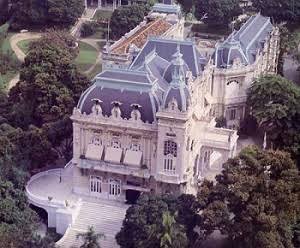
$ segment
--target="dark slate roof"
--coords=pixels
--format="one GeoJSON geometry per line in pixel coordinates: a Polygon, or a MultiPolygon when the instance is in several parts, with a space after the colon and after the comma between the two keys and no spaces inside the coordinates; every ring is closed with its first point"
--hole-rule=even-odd
{"type": "Polygon", "coordinates": [[[135,82],[147,84],[152,84],[153,80],[156,80],[148,74],[147,73],[129,70],[125,70],[119,69],[117,70],[110,70],[104,71],[104,72],[97,75],[96,78],[102,79],[117,80],[125,81],[130,82],[135,82]]]}
{"type": "Polygon", "coordinates": [[[94,84],[82,95],[80,100],[78,106],[82,113],[90,114],[92,109],[93,103],[93,99],[99,99],[103,102],[100,103],[102,110],[103,115],[110,116],[113,107],[112,102],[117,101],[122,103],[120,107],[122,119],[123,118],[131,119],[131,112],[133,109],[132,104],[138,104],[142,107],[139,109],[141,113],[141,119],[145,122],[152,123],[155,119],[155,115],[158,108],[158,103],[155,97],[149,92],[141,92],[125,90],[107,88],[103,88],[94,84]]]}
{"type": "Polygon", "coordinates": [[[188,89],[185,85],[185,87],[170,87],[166,93],[163,104],[165,109],[166,108],[167,108],[170,101],[171,101],[174,99],[177,101],[178,107],[180,111],[186,111],[190,103],[190,94],[188,89]]]}
{"type": "Polygon", "coordinates": [[[142,67],[145,62],[146,56],[154,50],[155,50],[158,56],[167,61],[171,62],[173,54],[177,51],[177,45],[181,46],[180,47],[180,51],[183,55],[183,59],[191,72],[195,77],[201,74],[203,70],[203,66],[207,63],[206,59],[200,55],[200,54],[197,50],[195,43],[191,41],[184,41],[171,39],[155,38],[149,38],[147,42],[142,49],[139,54],[135,59],[130,67],[131,69],[136,68],[142,67]]]}
{"type": "Polygon", "coordinates": [[[233,64],[234,59],[239,58],[243,64],[247,65],[255,62],[257,52],[262,50],[265,42],[268,38],[273,28],[273,26],[270,21],[270,18],[258,14],[249,18],[249,19],[238,31],[234,31],[222,44],[218,45],[214,54],[214,61],[217,67],[223,68],[227,68],[233,64]]]}

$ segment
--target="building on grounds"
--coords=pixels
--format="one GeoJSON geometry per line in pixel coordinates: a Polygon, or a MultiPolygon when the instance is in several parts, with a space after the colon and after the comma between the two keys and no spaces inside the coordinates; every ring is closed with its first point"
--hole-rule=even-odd
{"type": "MultiPolygon", "coordinates": [[[[226,116],[228,126],[233,129],[238,126],[245,113],[246,92],[255,77],[265,73],[276,73],[279,39],[279,30],[271,24],[270,19],[259,14],[250,18],[239,31],[235,31],[224,41],[218,44],[212,57],[208,59],[202,56],[195,43],[178,37],[143,37],[141,44],[135,51],[129,48],[134,44],[133,40],[142,33],[135,31],[128,39],[124,38],[115,48],[126,51],[129,58],[121,67],[119,61],[110,61],[111,66],[96,76],[91,87],[84,92],[72,116],[74,131],[74,145],[73,156],[74,172],[73,189],[75,193],[113,199],[127,199],[138,195],[142,192],[168,193],[196,193],[198,182],[205,178],[213,179],[216,174],[220,172],[222,163],[234,155],[236,150],[237,134],[235,130],[219,128],[215,128],[215,116],[226,116]]],[[[154,22],[164,20],[157,18],[154,22]]]]}
{"type": "MultiPolygon", "coordinates": [[[[125,201],[134,202],[141,193],[145,192],[178,194],[183,193],[197,194],[197,185],[205,178],[213,180],[216,174],[220,173],[223,163],[236,154],[238,134],[236,130],[247,111],[245,103],[247,90],[255,78],[263,74],[275,74],[279,49],[279,29],[271,24],[270,19],[259,14],[252,17],[237,31],[233,32],[227,39],[218,43],[212,56],[204,57],[194,41],[182,39],[181,18],[174,7],[156,5],[157,9],[150,14],[156,16],[145,24],[146,28],[137,29],[118,43],[111,46],[108,50],[119,49],[116,54],[128,56],[123,60],[107,56],[105,69],[92,80],[92,85],[83,92],[71,118],[73,123],[73,158],[64,170],[56,169],[40,173],[32,177],[26,187],[27,196],[31,203],[46,210],[48,214],[48,227],[55,227],[58,233],[66,233],[65,237],[74,239],[76,230],[71,228],[79,214],[78,227],[85,223],[86,207],[82,208],[81,197],[86,202],[96,202],[95,198],[115,200],[112,205],[117,205],[117,201],[125,201]],[[215,118],[221,116],[226,117],[228,128],[217,128],[215,118]],[[171,16],[178,19],[172,24],[167,19],[171,16]],[[169,30],[174,28],[174,35],[165,35],[169,30]],[[172,9],[171,14],[165,9],[172,9]],[[157,28],[151,29],[152,24],[157,28]],[[157,32],[160,27],[164,30],[157,32]]],[[[94,211],[94,206],[87,209],[94,211]]]]}
{"type": "Polygon", "coordinates": [[[178,39],[183,39],[184,19],[181,14],[179,5],[170,5],[157,3],[152,7],[152,11],[148,14],[140,24],[112,44],[106,44],[102,52],[102,65],[103,69],[116,68],[128,68],[147,41],[148,37],[156,37],[178,39]]]}

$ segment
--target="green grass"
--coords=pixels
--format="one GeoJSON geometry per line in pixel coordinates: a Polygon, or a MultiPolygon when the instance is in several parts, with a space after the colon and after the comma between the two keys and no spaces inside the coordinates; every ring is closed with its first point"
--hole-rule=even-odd
{"type": "Polygon", "coordinates": [[[80,41],[79,44],[79,53],[76,59],[75,58],[75,63],[77,66],[79,70],[83,72],[87,70],[96,63],[96,60],[98,55],[98,51],[92,46],[84,42],[80,41]]]}
{"type": "Polygon", "coordinates": [[[93,18],[93,20],[104,19],[110,19],[113,12],[114,11],[108,10],[104,10],[98,9],[100,10],[97,10],[93,18]]]}
{"type": "Polygon", "coordinates": [[[101,63],[97,63],[95,67],[93,69],[87,76],[91,81],[96,75],[102,71],[102,65],[101,63]]]}
{"type": "MultiPolygon", "coordinates": [[[[15,76],[17,72],[14,70],[9,70],[4,74],[0,74],[0,90],[5,90],[7,87],[9,81],[15,76]]],[[[15,54],[11,48],[9,40],[15,33],[8,33],[8,34],[4,41],[3,42],[2,46],[0,48],[2,52],[6,53],[10,53],[14,60],[17,60],[17,58],[15,54]]]]}
{"type": "Polygon", "coordinates": [[[0,74],[0,91],[5,90],[6,90],[7,87],[10,80],[13,79],[17,72],[15,71],[7,71],[7,73],[5,74],[0,74]]]}
{"type": "Polygon", "coordinates": [[[19,41],[17,44],[17,46],[21,49],[24,54],[27,54],[28,53],[30,44],[33,40],[34,39],[27,39],[25,40],[19,41]]]}

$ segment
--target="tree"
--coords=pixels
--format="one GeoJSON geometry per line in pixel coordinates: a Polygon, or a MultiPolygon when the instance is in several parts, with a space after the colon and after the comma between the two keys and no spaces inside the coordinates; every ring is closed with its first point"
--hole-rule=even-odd
{"type": "Polygon", "coordinates": [[[251,114],[256,120],[260,129],[267,133],[267,137],[274,147],[277,148],[284,149],[292,153],[292,156],[299,161],[300,149],[300,91],[299,87],[281,76],[276,76],[271,75],[267,76],[264,76],[256,80],[249,89],[247,104],[251,109],[251,114]]]}
{"type": "Polygon", "coordinates": [[[215,26],[220,25],[227,25],[232,21],[234,17],[237,17],[240,13],[241,15],[241,9],[239,5],[239,1],[237,0],[197,0],[195,3],[195,16],[198,20],[202,20],[202,19],[205,15],[207,17],[203,19],[203,21],[209,25],[215,26]]]}
{"type": "Polygon", "coordinates": [[[47,19],[55,25],[60,26],[69,26],[74,24],[84,11],[84,2],[81,0],[49,0],[48,3],[48,14],[47,19]]]}
{"type": "Polygon", "coordinates": [[[83,1],[79,0],[18,0],[12,0],[11,14],[12,18],[11,19],[12,28],[16,29],[38,27],[47,27],[51,26],[68,27],[74,24],[77,20],[83,13],[84,9],[83,1]]]}
{"type": "Polygon", "coordinates": [[[194,0],[181,0],[177,1],[180,5],[182,9],[185,14],[192,13],[194,12],[193,7],[194,9],[194,0]]]}
{"type": "Polygon", "coordinates": [[[8,4],[8,0],[0,0],[0,25],[6,22],[6,21],[8,17],[9,9],[8,4]]]}
{"type": "Polygon", "coordinates": [[[187,196],[180,199],[170,195],[162,196],[146,195],[142,195],[138,200],[136,204],[128,208],[121,230],[116,236],[117,241],[120,246],[125,248],[146,247],[188,247],[187,232],[185,224],[191,224],[192,220],[191,219],[193,207],[184,209],[184,205],[178,205],[183,202],[184,198],[187,199],[186,206],[192,206],[195,198],[187,196]],[[172,246],[170,246],[170,242],[172,242],[172,246]]]}
{"type": "Polygon", "coordinates": [[[85,233],[81,233],[76,236],[77,239],[80,238],[83,240],[83,244],[79,247],[82,248],[100,248],[99,239],[104,238],[105,236],[104,234],[100,233],[96,234],[92,226],[88,227],[88,231],[85,233]]]}
{"type": "Polygon", "coordinates": [[[291,0],[253,0],[253,6],[265,16],[269,16],[271,17],[277,22],[285,21],[290,22],[296,22],[300,20],[300,3],[299,1],[291,0]]]}
{"type": "Polygon", "coordinates": [[[119,39],[120,37],[134,28],[141,22],[143,21],[144,17],[147,13],[149,11],[149,7],[146,5],[132,5],[130,6],[122,6],[119,8],[115,9],[111,17],[110,22],[110,29],[111,37],[114,39],[119,39]]]}
{"type": "Polygon", "coordinates": [[[9,97],[5,106],[9,106],[7,111],[3,111],[2,116],[13,127],[22,129],[18,137],[13,143],[20,148],[16,154],[21,156],[20,161],[23,161],[24,166],[30,165],[29,169],[39,168],[51,163],[56,159],[58,155],[68,160],[72,157],[72,129],[71,122],[69,118],[81,94],[89,83],[86,77],[79,72],[73,62],[76,54],[76,50],[74,50],[74,39],[62,31],[49,30],[42,38],[31,45],[20,73],[20,82],[10,90],[9,97]]]}
{"type": "Polygon", "coordinates": [[[263,151],[256,147],[247,147],[236,158],[230,159],[224,164],[222,173],[216,177],[217,183],[206,183],[200,188],[200,192],[204,192],[204,196],[200,195],[199,202],[207,201],[207,206],[201,214],[200,229],[212,231],[212,229],[219,229],[229,237],[232,242],[232,247],[241,247],[250,248],[254,247],[261,248],[265,247],[292,248],[292,226],[299,220],[300,206],[299,202],[300,184],[299,172],[295,164],[291,159],[289,154],[281,151],[272,151],[274,150],[263,151]]]}

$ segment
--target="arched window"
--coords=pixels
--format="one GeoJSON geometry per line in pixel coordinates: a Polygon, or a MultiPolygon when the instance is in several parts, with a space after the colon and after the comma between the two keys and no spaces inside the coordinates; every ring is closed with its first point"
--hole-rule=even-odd
{"type": "Polygon", "coordinates": [[[121,145],[119,140],[114,140],[111,142],[111,146],[114,148],[121,148],[121,145]]]}
{"type": "Polygon", "coordinates": [[[164,171],[170,173],[175,173],[176,169],[177,148],[177,143],[169,140],[164,142],[164,171]]]}
{"type": "Polygon", "coordinates": [[[121,194],[121,181],[119,180],[110,179],[109,182],[109,195],[118,196],[121,194]]]}
{"type": "Polygon", "coordinates": [[[90,143],[95,145],[100,146],[102,145],[102,141],[100,137],[98,136],[94,136],[91,140],[91,142],[90,143]]]}
{"type": "Polygon", "coordinates": [[[130,146],[130,150],[135,151],[140,151],[140,145],[137,143],[132,143],[130,146]]]}
{"type": "Polygon", "coordinates": [[[93,193],[101,193],[102,191],[102,181],[101,177],[95,176],[90,176],[90,192],[93,193]]]}
{"type": "Polygon", "coordinates": [[[164,155],[166,155],[170,154],[174,156],[175,157],[177,157],[177,143],[173,141],[169,140],[167,141],[165,141],[164,144],[164,155]]]}

